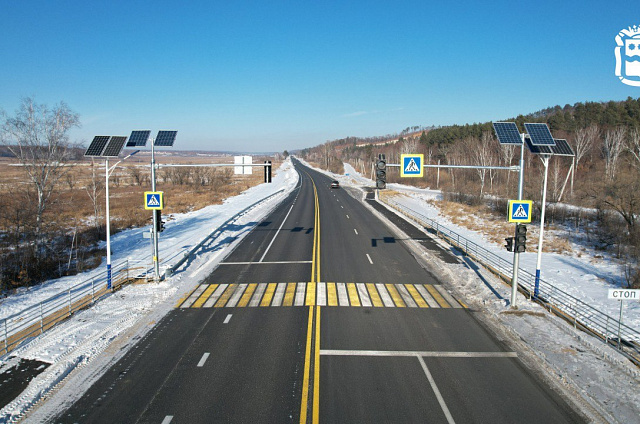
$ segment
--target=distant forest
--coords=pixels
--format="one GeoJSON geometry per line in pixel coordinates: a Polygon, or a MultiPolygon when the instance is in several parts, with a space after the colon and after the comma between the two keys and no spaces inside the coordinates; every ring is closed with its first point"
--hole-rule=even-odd
{"type": "MultiPolygon", "coordinates": [[[[547,123],[554,137],[565,139],[575,152],[575,158],[553,157],[549,163],[547,199],[547,220],[575,228],[602,249],[612,251],[628,264],[629,270],[626,276],[629,286],[640,288],[640,270],[637,265],[640,254],[640,99],[628,98],[623,101],[593,102],[580,102],[573,105],[555,106],[526,115],[496,120],[516,122],[521,132],[525,122],[547,123]],[[569,204],[580,208],[564,208],[561,204],[569,204]]],[[[388,163],[399,163],[402,153],[424,153],[426,164],[488,166],[517,166],[521,149],[513,146],[501,146],[497,141],[491,122],[480,123],[435,127],[411,126],[396,134],[368,138],[348,137],[332,141],[297,152],[305,159],[333,172],[342,173],[344,161],[366,176],[372,176],[372,164],[378,154],[385,154],[388,163]]],[[[402,183],[441,189],[446,199],[468,203],[489,204],[500,216],[506,209],[505,201],[517,194],[517,176],[512,172],[502,170],[456,169],[428,170],[424,179],[403,179],[402,183]]],[[[525,198],[534,200],[538,214],[541,206],[543,165],[541,160],[527,151],[525,155],[525,198]]],[[[389,168],[387,174],[387,182],[401,182],[397,168],[389,168]]]]}

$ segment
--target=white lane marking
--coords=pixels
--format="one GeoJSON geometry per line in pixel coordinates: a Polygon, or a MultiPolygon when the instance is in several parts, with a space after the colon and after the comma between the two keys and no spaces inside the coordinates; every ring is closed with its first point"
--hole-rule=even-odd
{"type": "Polygon", "coordinates": [[[191,307],[194,302],[195,302],[208,286],[208,284],[201,284],[190,296],[181,306],[181,308],[187,308],[191,307]]]}
{"type": "Polygon", "coordinates": [[[449,424],[456,424],[437,386],[422,357],[419,356],[418,359],[425,373],[430,384],[446,417],[449,424]]]}
{"type": "Polygon", "coordinates": [[[250,301],[249,306],[252,307],[256,307],[258,306],[267,287],[267,284],[258,284],[257,288],[254,293],[250,301]]]}
{"type": "Polygon", "coordinates": [[[278,284],[271,306],[281,306],[284,297],[287,284],[288,283],[278,283],[278,284]]]}
{"type": "Polygon", "coordinates": [[[312,263],[312,261],[275,261],[273,262],[223,262],[219,264],[222,265],[261,265],[282,264],[303,264],[312,263]]]}
{"type": "Polygon", "coordinates": [[[199,362],[198,361],[197,367],[203,367],[205,363],[210,355],[210,353],[206,352],[208,353],[204,353],[202,357],[199,362]]]}
{"type": "Polygon", "coordinates": [[[305,295],[306,283],[300,282],[301,283],[297,283],[297,287],[295,297],[294,306],[304,306],[305,299],[305,295]]]}
{"type": "Polygon", "coordinates": [[[263,261],[270,248],[271,247],[282,228],[293,208],[294,204],[293,203],[281,224],[273,238],[268,246],[265,251],[259,262],[263,261]]]}
{"type": "Polygon", "coordinates": [[[354,229],[355,234],[358,235],[357,229],[354,229]]]}
{"type": "Polygon", "coordinates": [[[228,302],[225,306],[228,307],[235,307],[239,301],[244,292],[248,286],[248,284],[239,284],[231,297],[228,302]]]}
{"type": "Polygon", "coordinates": [[[404,285],[400,284],[398,284],[395,286],[408,307],[417,307],[417,305],[409,293],[407,289],[404,285]]]}
{"type": "Polygon", "coordinates": [[[349,219],[350,219],[348,214],[347,216],[346,214],[346,218],[349,219]]]}
{"type": "Polygon", "coordinates": [[[172,422],[173,416],[171,415],[167,415],[163,420],[161,424],[170,424],[171,420],[172,422]]]}
{"type": "Polygon", "coordinates": [[[370,256],[368,255],[370,254],[366,254],[367,257],[369,262],[373,265],[373,262],[370,256]]]}
{"type": "Polygon", "coordinates": [[[205,303],[203,306],[205,308],[211,308],[217,301],[228,286],[228,284],[221,284],[214,292],[205,303]]]}
{"type": "Polygon", "coordinates": [[[228,314],[223,323],[226,324],[228,324],[232,316],[232,314],[228,314]]]}
{"type": "Polygon", "coordinates": [[[363,356],[386,357],[409,357],[413,356],[422,357],[434,357],[457,358],[513,358],[517,357],[517,352],[475,352],[453,351],[387,351],[365,350],[343,350],[321,349],[319,355],[334,356],[363,356]]]}
{"type": "Polygon", "coordinates": [[[326,306],[326,283],[324,282],[319,282],[317,285],[317,297],[316,297],[318,306],[326,306]]]}
{"type": "Polygon", "coordinates": [[[435,300],[427,290],[425,287],[419,284],[415,284],[414,286],[419,292],[425,300],[430,308],[439,308],[441,307],[435,300]]]}
{"type": "Polygon", "coordinates": [[[349,306],[348,294],[347,293],[346,284],[344,283],[336,283],[336,285],[338,293],[339,306],[349,306]]]}
{"type": "Polygon", "coordinates": [[[356,285],[360,298],[363,307],[371,307],[372,303],[370,299],[364,283],[356,283],[356,285]]]}
{"type": "Polygon", "coordinates": [[[341,205],[341,208],[343,208],[345,207],[341,205]]]}
{"type": "Polygon", "coordinates": [[[393,301],[384,284],[380,283],[376,283],[376,286],[378,290],[380,296],[386,308],[387,307],[395,307],[395,305],[393,301]]]}

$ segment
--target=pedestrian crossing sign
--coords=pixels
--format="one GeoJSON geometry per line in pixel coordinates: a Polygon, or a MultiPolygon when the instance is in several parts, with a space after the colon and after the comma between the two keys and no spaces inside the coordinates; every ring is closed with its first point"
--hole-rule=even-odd
{"type": "Polygon", "coordinates": [[[525,223],[530,223],[531,221],[532,201],[526,200],[509,200],[508,205],[508,222],[525,223]]]}
{"type": "Polygon", "coordinates": [[[423,177],[424,173],[424,167],[423,169],[424,160],[424,154],[401,154],[401,168],[400,177],[423,177]]]}
{"type": "Polygon", "coordinates": [[[145,200],[145,210],[162,210],[164,207],[163,196],[163,192],[144,192],[145,200]]]}

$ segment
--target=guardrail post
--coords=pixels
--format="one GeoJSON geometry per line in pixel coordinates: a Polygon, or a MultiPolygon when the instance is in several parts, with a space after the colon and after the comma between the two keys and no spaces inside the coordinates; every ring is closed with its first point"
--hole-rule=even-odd
{"type": "Polygon", "coordinates": [[[128,283],[129,281],[129,260],[127,257],[126,264],[126,279],[128,283]]]}
{"type": "Polygon", "coordinates": [[[43,332],[43,302],[40,302],[40,319],[41,335],[43,332]]]}
{"type": "Polygon", "coordinates": [[[4,322],[4,326],[5,340],[5,353],[8,353],[8,333],[7,324],[7,320],[5,317],[4,322]]]}
{"type": "Polygon", "coordinates": [[[95,301],[94,296],[94,279],[92,276],[91,281],[91,292],[92,304],[95,301]]]}
{"type": "Polygon", "coordinates": [[[606,319],[605,334],[605,341],[608,345],[608,331],[609,317],[608,315],[606,319]]]}
{"type": "Polygon", "coordinates": [[[69,303],[68,307],[69,311],[69,316],[71,316],[71,287],[69,287],[68,291],[69,295],[68,299],[69,303]]]}

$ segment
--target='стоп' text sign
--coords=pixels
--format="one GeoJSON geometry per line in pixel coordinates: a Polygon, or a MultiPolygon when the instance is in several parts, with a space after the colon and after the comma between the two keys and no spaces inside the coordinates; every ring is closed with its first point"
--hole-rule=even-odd
{"type": "Polygon", "coordinates": [[[608,294],[608,299],[625,300],[640,300],[640,289],[609,289],[608,294]]]}

